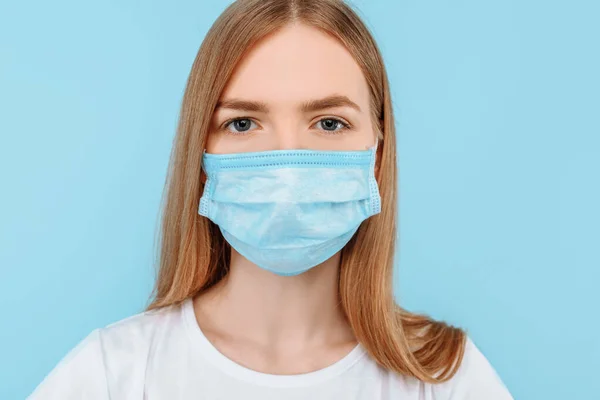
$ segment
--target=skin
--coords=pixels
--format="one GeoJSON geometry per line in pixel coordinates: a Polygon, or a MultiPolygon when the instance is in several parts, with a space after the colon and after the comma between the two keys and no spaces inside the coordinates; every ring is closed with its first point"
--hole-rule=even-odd
{"type": "MultiPolygon", "coordinates": [[[[295,24],[271,34],[248,51],[237,66],[220,99],[222,106],[217,108],[213,116],[206,151],[217,154],[283,149],[364,150],[374,145],[376,136],[372,126],[369,107],[370,98],[367,83],[356,61],[341,43],[332,37],[312,27],[295,24]],[[332,95],[345,96],[359,107],[360,111],[347,105],[301,112],[300,105],[310,100],[322,99],[332,95]],[[267,110],[244,111],[226,108],[226,102],[234,99],[265,103],[267,110]],[[350,129],[343,129],[343,123],[349,124],[350,129]],[[229,121],[239,117],[238,123],[229,121]]],[[[337,285],[340,260],[339,252],[321,264],[297,276],[283,277],[262,269],[249,261],[232,249],[230,271],[227,277],[208,291],[194,298],[194,307],[197,321],[206,336],[219,351],[232,360],[255,371],[274,374],[299,374],[321,369],[341,359],[357,345],[356,339],[340,308],[337,285]]]]}

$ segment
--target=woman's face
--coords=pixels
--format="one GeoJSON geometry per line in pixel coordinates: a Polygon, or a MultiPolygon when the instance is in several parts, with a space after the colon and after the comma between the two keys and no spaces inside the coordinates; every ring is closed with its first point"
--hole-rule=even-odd
{"type": "Polygon", "coordinates": [[[213,115],[206,151],[219,154],[286,149],[341,150],[363,150],[375,144],[375,136],[370,115],[370,99],[367,83],[357,63],[341,43],[319,30],[303,25],[291,25],[267,37],[248,51],[236,68],[221,96],[220,101],[213,115]]]}

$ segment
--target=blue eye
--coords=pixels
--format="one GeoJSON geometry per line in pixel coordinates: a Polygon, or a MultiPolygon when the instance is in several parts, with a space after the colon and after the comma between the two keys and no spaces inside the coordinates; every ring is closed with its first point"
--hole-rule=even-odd
{"type": "Polygon", "coordinates": [[[350,125],[339,119],[335,118],[325,118],[320,120],[316,123],[321,123],[324,121],[326,121],[330,123],[322,124],[322,126],[326,126],[329,127],[323,130],[328,134],[339,134],[339,133],[344,131],[350,129],[350,125]],[[335,130],[329,130],[328,128],[332,126],[335,130]],[[339,129],[335,129],[337,127],[339,127],[339,129]]]}
{"type": "Polygon", "coordinates": [[[237,118],[228,121],[224,124],[223,129],[228,133],[236,135],[240,135],[247,134],[249,127],[253,122],[250,118],[237,118]],[[231,124],[237,129],[239,129],[242,131],[232,131],[228,129],[231,124]]]}
{"type": "MultiPolygon", "coordinates": [[[[250,128],[253,123],[252,119],[244,117],[236,118],[226,121],[221,129],[225,131],[226,133],[234,135],[245,135],[251,133],[250,128]],[[235,129],[234,131],[229,129],[232,124],[235,129]]],[[[351,128],[351,126],[347,123],[337,118],[329,117],[318,120],[316,124],[322,123],[320,124],[325,129],[321,129],[326,135],[331,134],[338,134],[351,128]]]]}

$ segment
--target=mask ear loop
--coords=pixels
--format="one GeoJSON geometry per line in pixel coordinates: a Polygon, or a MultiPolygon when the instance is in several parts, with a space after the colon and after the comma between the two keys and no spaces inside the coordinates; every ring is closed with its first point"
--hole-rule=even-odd
{"type": "Polygon", "coordinates": [[[368,148],[371,152],[371,160],[369,168],[369,181],[370,199],[371,215],[377,214],[381,212],[381,199],[377,182],[375,176],[375,168],[377,149],[379,140],[377,137],[374,145],[368,148]]]}
{"type": "Polygon", "coordinates": [[[378,135],[377,137],[376,135],[375,139],[375,143],[371,146],[365,146],[365,149],[368,150],[372,150],[376,152],[377,149],[381,140],[378,135]]]}

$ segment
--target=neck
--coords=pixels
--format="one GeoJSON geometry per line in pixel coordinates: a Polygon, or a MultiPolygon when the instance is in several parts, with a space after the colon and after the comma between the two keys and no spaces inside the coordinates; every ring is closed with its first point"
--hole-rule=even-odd
{"type": "Polygon", "coordinates": [[[198,297],[195,306],[200,314],[208,320],[211,328],[229,335],[234,335],[238,339],[270,347],[303,346],[307,347],[355,342],[353,333],[343,314],[339,303],[338,280],[340,261],[340,252],[336,253],[333,257],[303,273],[295,276],[280,276],[256,266],[232,249],[230,270],[226,278],[198,297]]]}

